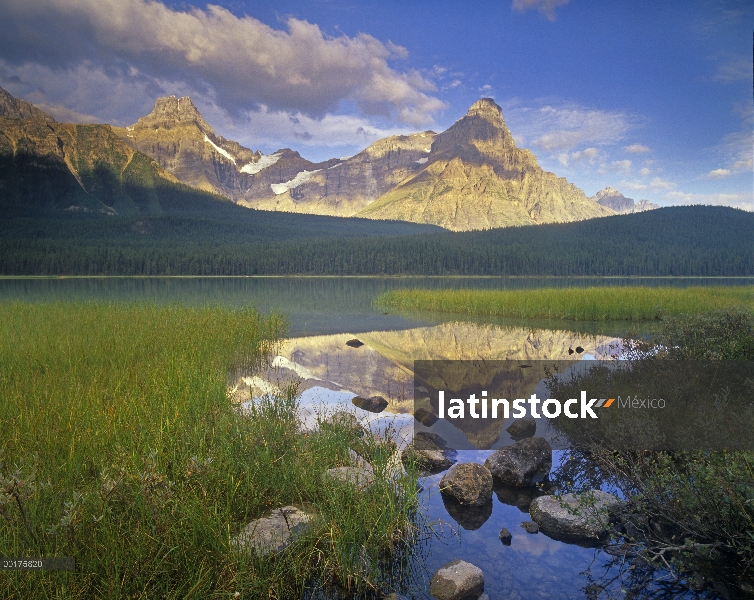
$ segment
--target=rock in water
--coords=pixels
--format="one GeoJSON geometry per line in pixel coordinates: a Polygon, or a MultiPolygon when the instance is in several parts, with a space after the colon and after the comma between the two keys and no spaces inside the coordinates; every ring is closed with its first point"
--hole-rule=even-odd
{"type": "Polygon", "coordinates": [[[536,437],[522,440],[511,446],[500,448],[486,460],[485,465],[496,480],[505,485],[517,487],[526,487],[544,481],[547,477],[552,466],[552,448],[544,437],[536,437]]]}
{"type": "Polygon", "coordinates": [[[499,538],[504,545],[510,546],[512,541],[512,535],[510,531],[506,528],[502,528],[499,535],[499,538]]]}
{"type": "Polygon", "coordinates": [[[536,429],[536,421],[530,414],[520,419],[515,419],[514,422],[505,430],[514,438],[525,438],[534,436],[536,429]]]}
{"type": "Polygon", "coordinates": [[[418,408],[414,414],[414,418],[426,427],[430,427],[436,423],[439,419],[436,415],[424,408],[418,408]]]}
{"type": "Polygon", "coordinates": [[[470,563],[457,559],[443,566],[435,573],[430,582],[430,594],[439,600],[478,600],[484,591],[484,578],[482,570],[478,567],[470,563]]]}
{"type": "Polygon", "coordinates": [[[539,530],[537,523],[533,521],[526,521],[521,523],[521,527],[529,534],[537,534],[539,530]]]}
{"type": "Polygon", "coordinates": [[[462,505],[476,505],[480,506],[488,502],[492,495],[492,476],[486,466],[475,463],[461,463],[455,465],[445,474],[440,483],[441,492],[450,497],[462,505]]]}
{"type": "Polygon", "coordinates": [[[382,396],[373,396],[369,398],[365,398],[357,396],[352,399],[352,404],[363,410],[374,413],[382,413],[388,405],[388,401],[382,396]]]}
{"type": "Polygon", "coordinates": [[[286,506],[268,512],[262,517],[251,522],[232,540],[231,545],[241,552],[253,552],[262,556],[282,551],[308,529],[313,518],[312,515],[295,506],[286,506]]]}
{"type": "Polygon", "coordinates": [[[619,499],[613,495],[599,490],[593,490],[584,495],[566,494],[559,499],[552,496],[543,496],[535,499],[531,504],[530,513],[532,520],[536,522],[543,533],[556,540],[590,546],[599,544],[606,533],[606,529],[610,519],[616,512],[621,503],[619,499]]]}

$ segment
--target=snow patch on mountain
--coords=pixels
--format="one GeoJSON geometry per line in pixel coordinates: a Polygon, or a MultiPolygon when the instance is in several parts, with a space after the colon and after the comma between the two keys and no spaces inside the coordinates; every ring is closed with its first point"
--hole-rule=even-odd
{"type": "Polygon", "coordinates": [[[231,161],[236,164],[235,158],[230,155],[227,151],[222,148],[218,146],[205,134],[204,141],[208,143],[219,153],[231,161]]]}
{"type": "Polygon", "coordinates": [[[321,169],[310,171],[305,170],[300,172],[291,180],[284,183],[272,184],[270,186],[273,192],[277,195],[282,194],[304,183],[310,179],[312,175],[320,171],[321,169]]]}
{"type": "Polygon", "coordinates": [[[266,168],[275,164],[280,158],[282,154],[280,153],[276,153],[269,155],[262,155],[259,161],[253,163],[249,163],[243,166],[240,170],[240,173],[255,174],[266,168]]]}

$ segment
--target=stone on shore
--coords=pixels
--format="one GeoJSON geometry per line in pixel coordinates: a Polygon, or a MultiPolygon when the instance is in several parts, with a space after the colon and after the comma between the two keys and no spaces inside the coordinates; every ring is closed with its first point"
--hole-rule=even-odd
{"type": "Polygon", "coordinates": [[[252,552],[262,556],[280,552],[292,543],[308,529],[314,516],[295,506],[286,506],[268,512],[264,516],[252,521],[231,541],[231,545],[240,552],[252,552]]]}

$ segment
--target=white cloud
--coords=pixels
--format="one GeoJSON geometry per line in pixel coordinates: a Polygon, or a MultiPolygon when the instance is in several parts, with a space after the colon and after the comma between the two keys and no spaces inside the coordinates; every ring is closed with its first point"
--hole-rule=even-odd
{"type": "Polygon", "coordinates": [[[581,151],[577,151],[569,153],[567,152],[559,154],[557,158],[560,163],[561,164],[566,167],[585,162],[592,165],[600,158],[600,153],[598,149],[593,147],[589,147],[581,151]]]}
{"type": "Polygon", "coordinates": [[[713,170],[708,173],[707,177],[711,179],[719,178],[723,178],[731,175],[731,171],[727,169],[718,168],[718,169],[713,170]]]}
{"type": "Polygon", "coordinates": [[[492,90],[492,86],[489,84],[485,84],[478,89],[479,92],[483,94],[490,94],[492,90]]]}
{"type": "Polygon", "coordinates": [[[582,147],[591,147],[616,144],[622,141],[628,132],[639,124],[640,118],[622,112],[601,110],[576,104],[565,104],[544,103],[539,107],[521,106],[517,101],[507,102],[503,109],[503,113],[510,128],[517,135],[539,150],[552,153],[570,152],[582,147]]]}
{"type": "Polygon", "coordinates": [[[650,152],[650,148],[646,146],[641,144],[635,143],[624,148],[627,152],[632,153],[645,153],[650,152]]]}
{"type": "MultiPolygon", "coordinates": [[[[126,80],[135,70],[145,85],[160,86],[160,82],[180,79],[195,93],[204,91],[233,115],[265,104],[273,110],[300,112],[317,118],[338,110],[343,101],[354,103],[363,114],[391,118],[416,126],[431,123],[432,114],[445,106],[441,101],[427,93],[435,90],[432,82],[416,72],[397,72],[388,62],[407,57],[406,49],[365,34],[333,37],[325,35],[317,25],[293,18],[287,19],[283,30],[273,28],[250,16],[239,17],[219,5],[177,11],[157,1],[141,0],[5,0],[0,28],[4,59],[16,67],[32,63],[57,71],[73,71],[87,60],[91,70],[104,69],[110,78],[126,80]]],[[[59,102],[40,91],[51,105],[59,102]]],[[[76,110],[93,111],[77,105],[76,110]]]]}
{"type": "Polygon", "coordinates": [[[651,171],[649,168],[645,167],[641,169],[640,168],[639,174],[643,177],[645,177],[651,173],[651,171]]]}
{"type": "Polygon", "coordinates": [[[555,21],[556,17],[555,10],[558,6],[566,5],[569,0],[513,0],[512,5],[512,9],[522,12],[531,9],[535,9],[551,21],[555,21]]]}
{"type": "Polygon", "coordinates": [[[635,180],[631,181],[625,180],[620,182],[622,187],[630,190],[639,191],[643,191],[647,190],[651,191],[666,190],[672,190],[677,184],[663,180],[659,177],[655,177],[648,183],[635,180]]]}

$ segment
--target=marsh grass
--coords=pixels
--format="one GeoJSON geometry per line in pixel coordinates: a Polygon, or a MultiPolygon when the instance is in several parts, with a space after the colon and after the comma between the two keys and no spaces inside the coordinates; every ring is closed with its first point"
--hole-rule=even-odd
{"type": "MultiPolygon", "coordinates": [[[[286,326],[279,314],[262,317],[252,309],[197,308],[143,304],[65,303],[0,303],[0,556],[71,556],[77,558],[77,572],[0,572],[0,597],[113,598],[228,598],[298,598],[311,580],[329,581],[350,589],[377,589],[386,584],[379,561],[391,561],[409,537],[416,507],[415,483],[396,495],[396,484],[388,479],[384,461],[374,461],[379,480],[368,493],[322,482],[328,467],[346,464],[352,432],[335,426],[310,435],[297,432],[295,390],[259,403],[251,417],[241,416],[225,395],[230,371],[253,368],[276,346],[286,326]],[[230,542],[243,526],[269,509],[290,504],[312,506],[317,522],[302,538],[274,559],[236,554],[230,542]]],[[[360,442],[377,449],[381,441],[368,436],[360,442]]]]}
{"type": "Polygon", "coordinates": [[[401,310],[419,310],[479,316],[483,315],[531,319],[557,319],[581,321],[643,321],[660,320],[669,315],[690,314],[740,307],[750,310],[754,308],[754,286],[729,287],[725,286],[677,288],[663,287],[638,287],[600,287],[522,290],[395,290],[384,293],[374,301],[377,306],[401,310]]]}

